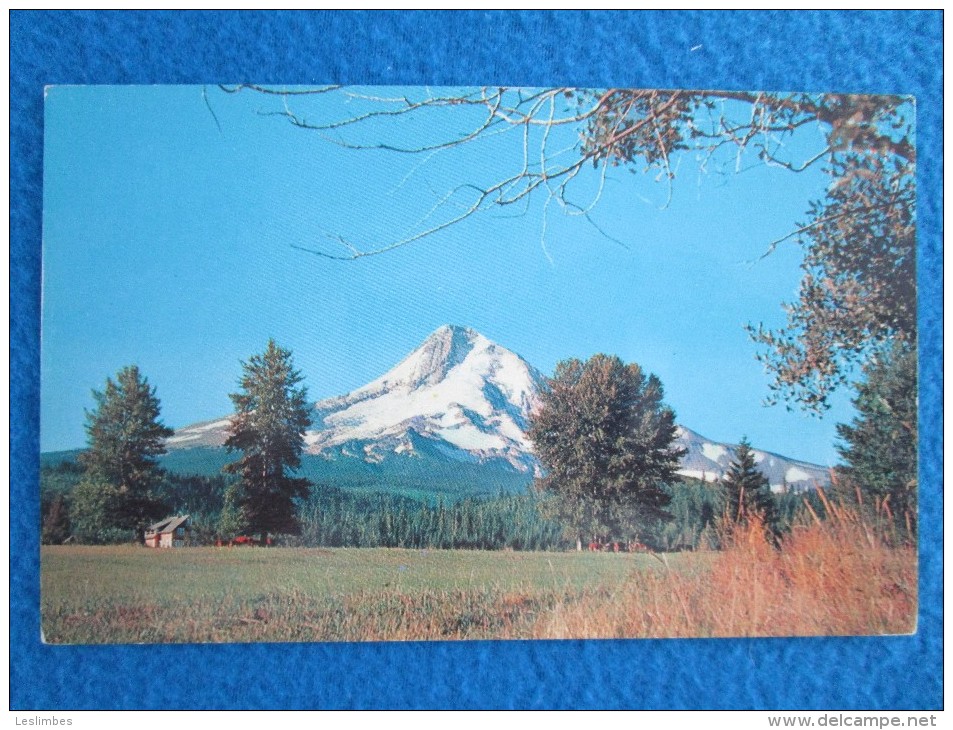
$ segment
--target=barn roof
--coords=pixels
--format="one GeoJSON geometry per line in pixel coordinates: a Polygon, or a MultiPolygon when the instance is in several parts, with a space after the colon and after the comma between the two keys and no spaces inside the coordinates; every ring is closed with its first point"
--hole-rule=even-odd
{"type": "Polygon", "coordinates": [[[178,527],[184,524],[189,519],[189,515],[183,515],[181,516],[173,516],[156,523],[147,528],[148,531],[154,533],[171,533],[178,527]]]}

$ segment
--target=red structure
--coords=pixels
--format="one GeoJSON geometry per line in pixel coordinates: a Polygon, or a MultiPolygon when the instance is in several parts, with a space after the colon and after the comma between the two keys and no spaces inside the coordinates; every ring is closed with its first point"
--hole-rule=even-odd
{"type": "MultiPolygon", "coordinates": [[[[216,546],[221,547],[227,545],[228,547],[239,546],[248,546],[252,547],[260,545],[259,541],[254,538],[249,536],[242,535],[229,539],[226,544],[220,537],[216,541],[216,546]]],[[[266,545],[270,546],[273,544],[271,536],[266,539],[266,545]]]]}

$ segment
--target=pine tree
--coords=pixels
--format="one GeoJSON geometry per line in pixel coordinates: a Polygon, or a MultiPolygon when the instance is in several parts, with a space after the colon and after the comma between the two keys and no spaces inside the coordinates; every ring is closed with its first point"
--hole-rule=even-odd
{"type": "Polygon", "coordinates": [[[879,509],[887,508],[901,524],[908,521],[912,528],[916,521],[917,505],[917,455],[918,437],[917,414],[917,355],[914,347],[898,345],[865,367],[866,380],[856,386],[857,395],[853,402],[858,414],[851,425],[839,424],[836,430],[845,444],[837,447],[845,463],[836,470],[851,489],[856,488],[873,499],[879,509]]]}
{"type": "Polygon", "coordinates": [[[778,527],[778,508],[770,487],[769,481],[757,467],[751,446],[746,438],[742,438],[737,448],[733,459],[722,481],[726,498],[726,517],[729,524],[745,524],[754,516],[760,518],[768,532],[776,534],[778,527]]]}
{"type": "MultiPolygon", "coordinates": [[[[155,493],[162,474],[156,459],[165,452],[165,440],[175,432],[159,421],[160,403],[155,390],[133,364],[120,370],[115,381],[108,377],[104,391],[92,391],[97,407],[92,411],[87,411],[87,429],[89,448],[78,457],[85,470],[87,491],[103,491],[108,485],[110,494],[108,509],[89,512],[88,519],[101,521],[99,528],[115,527],[135,530],[138,541],[143,543],[145,526],[151,521],[164,516],[165,506],[155,493]]],[[[101,502],[90,492],[88,502],[93,503],[101,502]]]]}
{"type": "Polygon", "coordinates": [[[559,363],[541,398],[541,404],[528,433],[547,474],[536,482],[537,491],[552,493],[548,515],[566,523],[579,550],[583,539],[645,539],[650,526],[668,518],[665,508],[670,499],[663,486],[673,481],[683,451],[672,446],[676,436],[675,413],[663,403],[663,385],[655,375],[645,376],[639,364],[625,364],[618,357],[599,354],[584,362],[574,359],[559,363]]]}
{"type": "Polygon", "coordinates": [[[231,422],[225,446],[230,451],[242,451],[242,458],[225,466],[225,471],[241,475],[235,491],[242,519],[252,534],[259,534],[262,545],[266,544],[269,533],[300,534],[300,526],[296,513],[295,498],[307,498],[311,485],[307,479],[291,477],[287,472],[299,468],[305,430],[310,424],[310,410],[307,404],[307,388],[296,386],[304,379],[293,367],[291,351],[278,347],[273,340],[269,340],[266,350],[262,355],[254,355],[242,365],[241,392],[230,395],[237,411],[231,422]]]}

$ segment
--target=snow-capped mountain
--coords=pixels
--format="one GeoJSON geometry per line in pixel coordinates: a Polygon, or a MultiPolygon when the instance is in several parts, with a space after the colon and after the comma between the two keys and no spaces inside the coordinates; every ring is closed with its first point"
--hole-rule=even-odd
{"type": "Polygon", "coordinates": [[[446,325],[438,329],[393,369],[370,383],[346,395],[317,402],[315,406],[314,430],[306,433],[307,452],[317,454],[333,449],[371,461],[379,461],[388,453],[414,453],[416,438],[429,439],[450,457],[479,460],[504,459],[521,472],[535,467],[536,461],[525,433],[543,376],[518,355],[494,343],[472,329],[446,325]]]}
{"type": "MultiPolygon", "coordinates": [[[[306,433],[306,452],[324,459],[353,459],[375,465],[395,457],[412,458],[423,454],[452,462],[491,463],[531,475],[540,469],[526,431],[545,377],[518,355],[469,328],[446,325],[436,330],[392,370],[355,391],[315,403],[312,429],[306,433]]],[[[733,456],[734,446],[712,442],[683,427],[679,427],[677,444],[687,450],[680,473],[711,482],[722,477],[733,456]]],[[[822,467],[755,450],[757,463],[776,489],[786,484],[794,488],[805,488],[828,482],[827,471],[822,467]]],[[[228,417],[183,428],[167,441],[170,450],[223,445],[225,441],[228,417]]]]}
{"type": "MultiPolygon", "coordinates": [[[[677,445],[687,450],[681,461],[680,474],[710,482],[721,479],[734,457],[736,446],[711,441],[685,427],[679,426],[677,434],[677,445]]],[[[789,487],[795,490],[812,489],[818,485],[826,485],[830,481],[828,469],[821,466],[785,457],[769,452],[756,449],[751,449],[758,468],[767,478],[775,492],[789,487]]]]}
{"type": "MultiPolygon", "coordinates": [[[[538,464],[525,433],[544,376],[519,356],[469,328],[446,325],[437,329],[393,369],[366,385],[347,394],[315,403],[311,429],[306,434],[306,453],[333,458],[337,456],[356,457],[373,464],[392,454],[413,455],[425,444],[450,459],[480,462],[503,460],[519,471],[533,471],[538,464]]],[[[224,445],[229,418],[224,418],[179,429],[166,443],[172,449],[224,445]]]]}

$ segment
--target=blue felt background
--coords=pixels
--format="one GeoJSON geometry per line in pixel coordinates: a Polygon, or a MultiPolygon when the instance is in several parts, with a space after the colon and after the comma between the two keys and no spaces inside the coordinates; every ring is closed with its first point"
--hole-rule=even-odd
{"type": "Polygon", "coordinates": [[[43,13],[11,12],[11,705],[13,709],[205,708],[933,708],[942,706],[941,391],[942,16],[940,12],[850,13],[795,12],[457,13],[43,13]],[[915,94],[917,98],[922,379],[921,392],[921,596],[918,634],[910,637],[837,639],[508,642],[280,645],[65,647],[39,643],[38,454],[43,93],[44,84],[242,82],[274,83],[497,84],[792,90],[915,94]],[[240,662],[249,672],[212,671],[240,662]]]}

